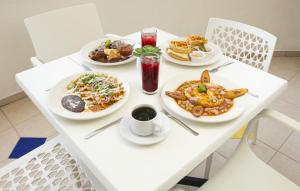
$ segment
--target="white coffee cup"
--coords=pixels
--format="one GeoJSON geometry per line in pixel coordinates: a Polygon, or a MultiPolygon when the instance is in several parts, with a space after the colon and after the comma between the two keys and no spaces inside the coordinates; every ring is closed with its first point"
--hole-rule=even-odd
{"type": "Polygon", "coordinates": [[[152,106],[147,104],[143,104],[137,106],[133,108],[129,116],[130,122],[130,128],[133,133],[140,136],[149,136],[154,134],[158,134],[162,133],[163,129],[162,125],[160,124],[162,123],[159,119],[161,118],[158,116],[163,114],[159,112],[152,106]],[[139,112],[137,111],[141,111],[145,108],[149,109],[146,111],[152,111],[154,112],[150,114],[152,115],[147,115],[147,112],[139,112]],[[138,119],[138,117],[143,118],[141,117],[142,113],[145,117],[146,118],[142,120],[138,119]],[[134,116],[134,112],[140,114],[140,116],[134,116]]]}

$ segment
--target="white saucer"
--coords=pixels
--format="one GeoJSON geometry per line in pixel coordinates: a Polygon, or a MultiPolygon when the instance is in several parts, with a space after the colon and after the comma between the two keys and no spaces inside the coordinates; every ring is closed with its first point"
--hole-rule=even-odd
{"type": "Polygon", "coordinates": [[[143,145],[150,145],[163,141],[168,135],[170,131],[170,123],[169,118],[162,113],[158,113],[159,119],[163,125],[163,129],[161,134],[155,134],[148,136],[145,137],[136,135],[133,133],[132,132],[130,128],[130,124],[129,117],[127,116],[123,117],[119,125],[120,125],[120,132],[121,136],[127,140],[136,144],[143,145]]]}

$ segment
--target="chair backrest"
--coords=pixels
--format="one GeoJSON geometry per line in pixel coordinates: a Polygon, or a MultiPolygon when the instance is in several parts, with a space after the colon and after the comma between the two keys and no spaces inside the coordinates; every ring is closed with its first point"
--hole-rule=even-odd
{"type": "Polygon", "coordinates": [[[47,62],[74,52],[79,50],[83,45],[89,42],[97,39],[103,36],[103,32],[102,27],[97,11],[95,4],[82,4],[84,5],[79,5],[55,10],[27,18],[24,20],[25,24],[30,36],[38,59],[44,62],[47,62]]]}
{"type": "Polygon", "coordinates": [[[268,71],[273,53],[275,46],[277,38],[273,35],[261,29],[245,24],[229,20],[222,19],[216,18],[210,18],[208,24],[206,32],[206,38],[214,43],[220,47],[222,51],[225,55],[265,71],[268,71]]]}

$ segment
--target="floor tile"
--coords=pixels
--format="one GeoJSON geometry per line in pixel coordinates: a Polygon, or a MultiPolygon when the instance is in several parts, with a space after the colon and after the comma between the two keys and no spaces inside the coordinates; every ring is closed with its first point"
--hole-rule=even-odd
{"type": "Polygon", "coordinates": [[[240,141],[239,139],[230,139],[226,141],[225,144],[222,145],[216,152],[220,154],[224,157],[228,159],[229,158],[230,158],[233,152],[234,152],[238,145],[240,141]]]}
{"type": "Polygon", "coordinates": [[[8,119],[13,125],[17,125],[21,122],[22,122],[39,113],[38,109],[35,106],[30,100],[29,98],[24,98],[10,104],[6,105],[0,108],[8,119]]]}
{"type": "Polygon", "coordinates": [[[8,159],[8,157],[15,146],[18,140],[19,140],[19,136],[13,127],[9,129],[4,131],[0,133],[0,161],[3,161],[8,159]]]}
{"type": "Polygon", "coordinates": [[[213,156],[212,164],[211,166],[210,173],[209,177],[211,177],[217,173],[225,164],[227,160],[226,158],[219,154],[215,152],[213,156]]]}
{"type": "Polygon", "coordinates": [[[47,138],[43,137],[21,137],[18,141],[16,145],[9,156],[9,159],[17,159],[25,155],[35,149],[44,144],[47,138]]]}
{"type": "Polygon", "coordinates": [[[205,167],[206,165],[205,166],[206,162],[204,160],[203,162],[199,164],[196,168],[191,171],[193,172],[190,172],[188,176],[203,178],[204,176],[205,167]]]}
{"type": "Polygon", "coordinates": [[[295,106],[300,107],[300,101],[299,97],[300,93],[300,86],[298,87],[299,86],[294,86],[290,85],[288,88],[280,97],[282,100],[292,104],[295,106]]]}
{"type": "Polygon", "coordinates": [[[281,99],[278,99],[272,103],[270,107],[272,109],[274,109],[294,119],[298,121],[300,121],[300,107],[296,106],[296,105],[285,101],[281,99]]]}
{"type": "Polygon", "coordinates": [[[257,141],[256,145],[250,144],[250,146],[253,152],[262,160],[267,163],[268,162],[269,162],[274,155],[276,151],[267,145],[262,142],[258,140],[257,141]]]}
{"type": "Polygon", "coordinates": [[[43,114],[39,114],[37,115],[32,117],[20,123],[19,125],[15,126],[16,129],[20,136],[25,137],[51,137],[56,134],[57,134],[56,131],[48,121],[41,115],[43,114]]]}
{"type": "Polygon", "coordinates": [[[199,188],[195,187],[182,185],[179,184],[174,187],[175,191],[195,191],[199,188]]]}
{"type": "Polygon", "coordinates": [[[296,74],[299,70],[300,72],[300,59],[297,57],[273,57],[270,67],[269,71],[270,73],[285,79],[287,80],[291,80],[296,74]]]}
{"type": "Polygon", "coordinates": [[[291,134],[292,130],[284,125],[275,121],[272,119],[266,118],[262,118],[261,120],[260,118],[257,136],[259,140],[275,149],[275,150],[279,149],[281,145],[285,142],[289,135],[291,134]]]}
{"type": "Polygon", "coordinates": [[[8,129],[12,127],[12,126],[4,115],[0,109],[0,133],[3,131],[8,129]]]}
{"type": "Polygon", "coordinates": [[[0,169],[5,166],[8,165],[13,161],[15,160],[13,159],[6,159],[8,160],[1,161],[0,164],[0,169]]]}
{"type": "Polygon", "coordinates": [[[300,71],[298,71],[296,75],[290,80],[289,85],[292,86],[300,87],[300,71]]]}
{"type": "Polygon", "coordinates": [[[298,132],[294,131],[288,139],[283,145],[280,149],[280,153],[281,152],[295,160],[299,162],[300,164],[300,132],[298,132]]]}
{"type": "MultiPolygon", "coordinates": [[[[223,167],[227,159],[219,154],[215,152],[213,155],[213,158],[210,171],[210,177],[217,173],[219,169],[223,167]]],[[[206,164],[206,161],[204,161],[194,169],[189,175],[190,176],[194,177],[198,177],[202,178],[204,177],[204,173],[206,164]]]]}
{"type": "Polygon", "coordinates": [[[270,166],[292,181],[293,182],[300,186],[300,164],[293,160],[278,152],[279,153],[276,153],[272,160],[269,163],[270,166]]]}

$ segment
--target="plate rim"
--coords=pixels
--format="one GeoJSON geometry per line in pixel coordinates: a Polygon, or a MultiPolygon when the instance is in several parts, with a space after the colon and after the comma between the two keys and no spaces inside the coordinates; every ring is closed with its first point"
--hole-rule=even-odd
{"type": "MultiPolygon", "coordinates": [[[[83,72],[81,72],[74,74],[68,76],[62,79],[53,86],[49,92],[47,96],[47,106],[50,111],[56,115],[66,119],[74,120],[78,121],[82,121],[95,119],[99,118],[104,117],[111,114],[115,112],[122,107],[127,103],[131,92],[129,83],[127,81],[120,77],[116,77],[115,75],[105,72],[87,71],[83,72]],[[70,80],[87,73],[103,73],[117,78],[119,82],[122,82],[125,90],[126,88],[126,93],[124,97],[116,103],[114,103],[119,105],[115,106],[111,111],[107,111],[101,114],[101,111],[97,112],[99,114],[92,113],[95,114],[87,117],[69,116],[56,111],[52,106],[51,103],[51,96],[57,87],[58,86],[62,83],[66,81],[70,81],[70,80]]],[[[103,110],[102,111],[102,112],[106,110],[107,109],[103,110]]]]}

